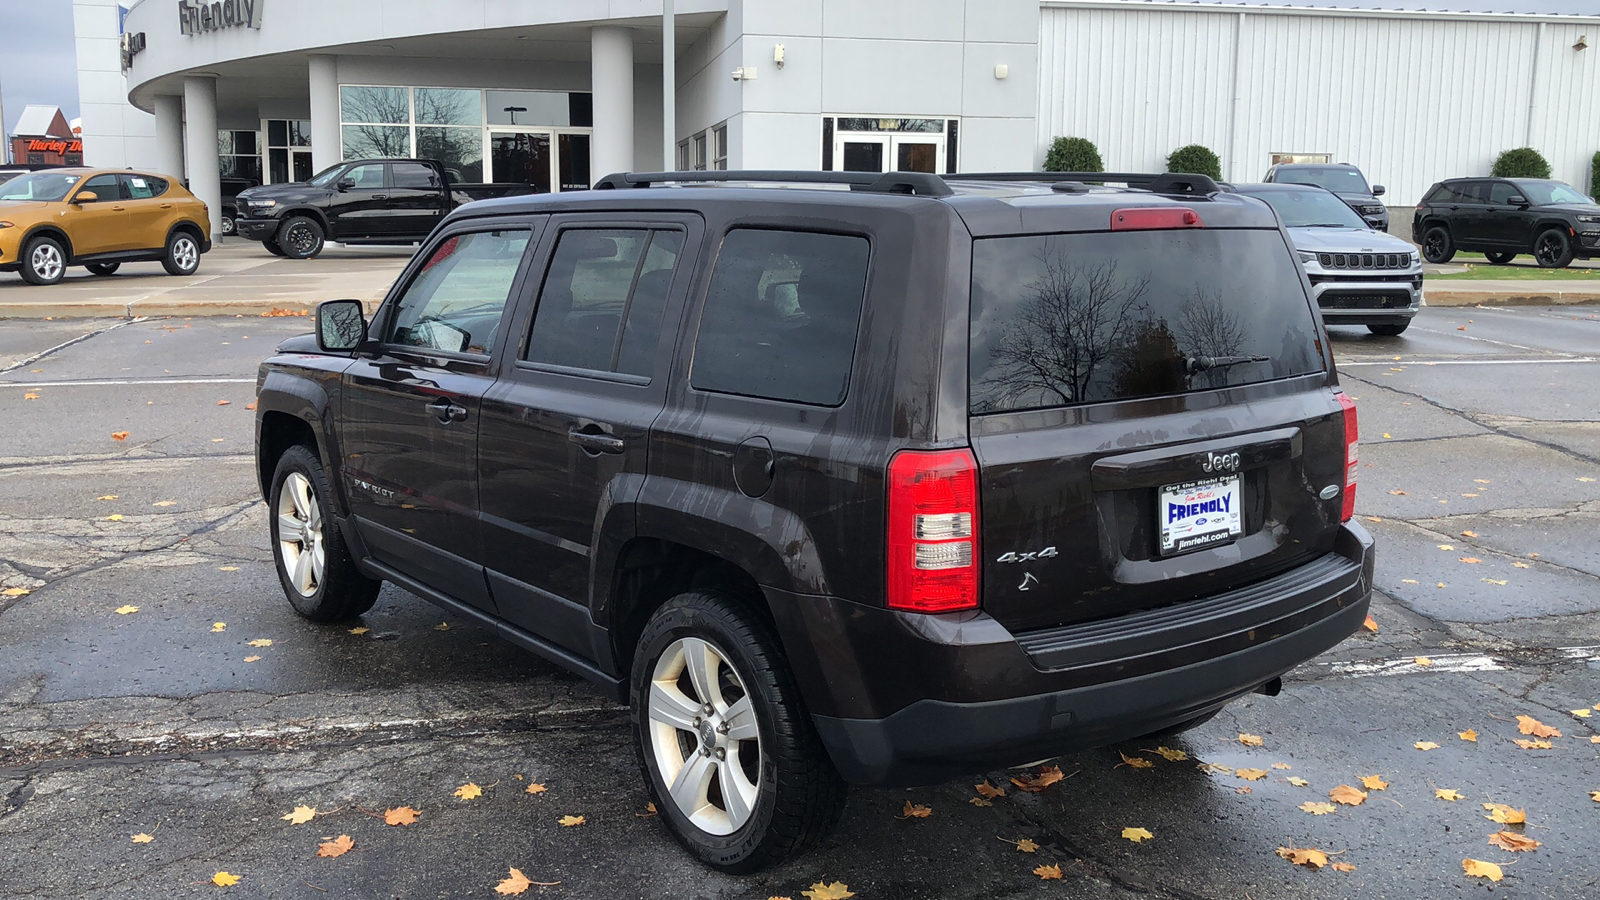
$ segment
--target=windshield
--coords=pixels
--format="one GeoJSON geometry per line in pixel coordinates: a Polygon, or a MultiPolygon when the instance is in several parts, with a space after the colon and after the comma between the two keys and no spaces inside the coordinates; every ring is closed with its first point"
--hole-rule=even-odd
{"type": "Polygon", "coordinates": [[[1277,230],[1183,229],[1041,235],[983,239],[974,242],[969,353],[971,413],[978,414],[1056,407],[1207,390],[1303,375],[1323,370],[1316,323],[1295,258],[1277,230]]]}
{"type": "Polygon", "coordinates": [[[343,163],[327,168],[310,179],[310,184],[318,186],[326,186],[332,183],[339,172],[345,168],[343,163]]]}
{"type": "Polygon", "coordinates": [[[1515,182],[1525,193],[1527,199],[1534,205],[1565,204],[1590,204],[1592,200],[1568,184],[1554,181],[1528,181],[1524,182],[1515,182]]]}
{"type": "Polygon", "coordinates": [[[1346,203],[1333,194],[1319,190],[1264,190],[1256,192],[1246,190],[1240,192],[1267,202],[1276,211],[1286,227],[1337,227],[1366,229],[1367,225],[1346,203]]]}
{"type": "Polygon", "coordinates": [[[0,200],[8,200],[57,202],[62,201],[82,176],[77,174],[52,173],[40,172],[17,176],[0,184],[0,200]]]}
{"type": "Polygon", "coordinates": [[[1280,169],[1274,176],[1274,182],[1281,183],[1312,184],[1334,192],[1369,194],[1369,188],[1364,177],[1358,170],[1347,168],[1296,167],[1287,169],[1280,169]]]}

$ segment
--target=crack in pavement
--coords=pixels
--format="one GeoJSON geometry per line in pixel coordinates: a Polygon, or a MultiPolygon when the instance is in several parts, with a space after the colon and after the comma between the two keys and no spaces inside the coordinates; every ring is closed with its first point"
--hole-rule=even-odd
{"type": "Polygon", "coordinates": [[[0,375],[16,370],[44,359],[55,353],[122,327],[147,321],[147,317],[138,317],[123,320],[64,342],[18,362],[0,368],[0,375]]]}

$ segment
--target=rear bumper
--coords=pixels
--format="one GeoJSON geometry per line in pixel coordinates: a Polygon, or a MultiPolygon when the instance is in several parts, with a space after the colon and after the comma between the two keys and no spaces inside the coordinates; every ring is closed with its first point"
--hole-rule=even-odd
{"type": "Polygon", "coordinates": [[[1132,739],[1204,715],[1336,645],[1361,626],[1368,607],[1372,581],[1372,540],[1358,524],[1342,527],[1332,553],[1256,584],[1212,597],[1106,620],[1015,635],[984,614],[922,616],[875,610],[842,601],[768,592],[794,668],[821,736],[842,776],[853,782],[906,786],[938,783],[956,777],[1132,739]]]}
{"type": "Polygon", "coordinates": [[[276,232],[280,223],[277,219],[262,219],[236,218],[234,221],[236,233],[250,241],[262,241],[271,238],[276,232]]]}

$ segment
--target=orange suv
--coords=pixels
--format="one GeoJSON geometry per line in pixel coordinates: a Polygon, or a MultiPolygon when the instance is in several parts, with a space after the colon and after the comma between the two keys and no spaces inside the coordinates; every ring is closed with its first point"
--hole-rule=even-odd
{"type": "Polygon", "coordinates": [[[30,284],[53,284],[61,280],[68,265],[83,265],[96,275],[112,275],[123,262],[160,261],[171,275],[192,275],[197,271],[201,255],[211,249],[209,212],[204,204],[173,179],[122,170],[64,168],[37,171],[0,183],[0,272],[16,271],[30,284]]]}

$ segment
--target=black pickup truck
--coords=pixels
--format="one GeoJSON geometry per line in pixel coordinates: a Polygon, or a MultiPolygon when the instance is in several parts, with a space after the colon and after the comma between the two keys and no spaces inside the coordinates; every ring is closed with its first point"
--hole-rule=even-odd
{"type": "Polygon", "coordinates": [[[347,161],[326,169],[307,182],[274,184],[245,190],[237,196],[236,232],[247,239],[259,241],[273,254],[302,260],[319,255],[328,240],[352,244],[408,244],[422,241],[451,209],[475,200],[532,193],[533,186],[525,184],[471,184],[455,182],[437,161],[421,159],[361,159],[347,161]]]}

